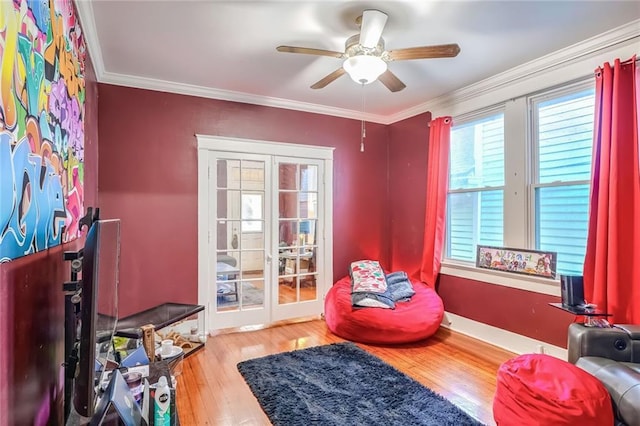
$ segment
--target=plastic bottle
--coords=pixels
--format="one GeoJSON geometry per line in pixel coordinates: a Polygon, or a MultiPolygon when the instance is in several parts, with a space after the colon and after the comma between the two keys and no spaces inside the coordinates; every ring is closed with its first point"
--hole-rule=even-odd
{"type": "Polygon", "coordinates": [[[161,376],[158,381],[155,392],[154,403],[154,426],[170,426],[170,389],[165,376],[161,376]]]}

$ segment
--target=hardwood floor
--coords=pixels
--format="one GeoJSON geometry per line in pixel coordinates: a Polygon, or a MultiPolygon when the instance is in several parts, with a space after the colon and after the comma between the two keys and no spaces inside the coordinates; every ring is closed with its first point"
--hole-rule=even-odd
{"type": "MultiPolygon", "coordinates": [[[[276,353],[343,341],[331,333],[321,318],[256,330],[220,334],[209,338],[204,349],[186,359],[183,365],[183,372],[178,378],[176,402],[181,425],[270,425],[269,421],[236,368],[236,364],[241,361],[276,353]]],[[[496,371],[501,363],[516,355],[457,333],[441,328],[436,334],[426,341],[400,346],[377,346],[358,344],[365,349],[449,400],[483,423],[493,426],[492,401],[495,390],[496,371]]]]}

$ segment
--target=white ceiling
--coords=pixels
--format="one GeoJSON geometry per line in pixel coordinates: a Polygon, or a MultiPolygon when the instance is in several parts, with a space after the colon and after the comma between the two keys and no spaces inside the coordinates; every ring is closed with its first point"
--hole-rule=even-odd
{"type": "Polygon", "coordinates": [[[623,25],[640,26],[640,1],[314,1],[94,1],[78,0],[77,5],[98,79],[102,82],[317,112],[348,117],[363,117],[363,90],[365,99],[364,116],[373,121],[384,122],[412,111],[412,115],[430,100],[623,25]],[[345,39],[358,32],[355,18],[368,8],[378,9],[390,15],[383,33],[387,50],[435,44],[458,43],[462,51],[457,57],[391,62],[388,67],[408,88],[393,94],[377,81],[363,88],[344,75],[323,89],[309,89],[312,84],[341,66],[341,60],[336,58],[276,52],[276,46],[289,45],[343,51],[345,39]]]}

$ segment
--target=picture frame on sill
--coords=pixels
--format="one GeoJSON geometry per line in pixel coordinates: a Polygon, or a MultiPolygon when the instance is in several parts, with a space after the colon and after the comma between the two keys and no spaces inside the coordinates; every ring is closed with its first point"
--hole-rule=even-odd
{"type": "Polygon", "coordinates": [[[522,249],[491,246],[477,245],[476,267],[486,269],[515,273],[552,279],[556,279],[557,252],[522,249]]]}

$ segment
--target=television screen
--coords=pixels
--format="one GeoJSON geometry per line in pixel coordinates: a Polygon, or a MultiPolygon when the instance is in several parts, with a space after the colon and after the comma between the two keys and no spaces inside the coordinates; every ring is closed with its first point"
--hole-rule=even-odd
{"type": "Polygon", "coordinates": [[[80,342],[77,375],[74,382],[74,408],[81,416],[92,417],[96,401],[96,387],[100,382],[112,349],[111,340],[117,324],[118,310],[117,301],[120,248],[120,219],[111,220],[95,220],[88,231],[83,252],[82,265],[82,296],[80,314],[80,342]]]}

